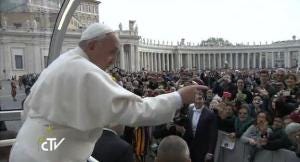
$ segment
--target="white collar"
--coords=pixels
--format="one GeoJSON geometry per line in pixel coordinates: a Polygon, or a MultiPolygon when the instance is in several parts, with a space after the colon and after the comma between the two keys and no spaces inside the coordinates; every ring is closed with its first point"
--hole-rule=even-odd
{"type": "Polygon", "coordinates": [[[76,47],[75,49],[78,54],[83,57],[90,61],[89,56],[88,58],[87,54],[83,51],[84,50],[79,47],[76,47]]]}
{"type": "Polygon", "coordinates": [[[199,112],[197,113],[202,113],[202,109],[203,110],[205,106],[204,105],[200,108],[198,110],[194,104],[193,111],[199,112]]]}
{"type": "Polygon", "coordinates": [[[103,128],[103,130],[109,131],[115,133],[113,134],[118,135],[116,132],[116,131],[113,130],[108,128],[103,128]]]}

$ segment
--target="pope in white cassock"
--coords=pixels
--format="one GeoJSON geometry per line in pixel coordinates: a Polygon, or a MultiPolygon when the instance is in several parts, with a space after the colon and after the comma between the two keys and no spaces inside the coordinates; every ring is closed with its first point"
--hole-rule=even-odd
{"type": "Polygon", "coordinates": [[[32,88],[30,94],[26,100],[24,106],[24,114],[26,119],[18,134],[16,141],[12,149],[10,157],[10,162],[86,162],[87,158],[91,155],[95,143],[102,133],[102,128],[112,123],[133,126],[146,126],[156,125],[168,122],[172,119],[175,111],[185,104],[193,102],[195,92],[202,89],[206,89],[206,87],[196,85],[183,88],[176,92],[171,93],[149,98],[142,98],[124,89],[112,80],[105,70],[114,63],[120,47],[119,40],[111,28],[103,24],[96,23],[89,26],[83,33],[78,47],[61,55],[42,72],[39,78],[32,88]]]}

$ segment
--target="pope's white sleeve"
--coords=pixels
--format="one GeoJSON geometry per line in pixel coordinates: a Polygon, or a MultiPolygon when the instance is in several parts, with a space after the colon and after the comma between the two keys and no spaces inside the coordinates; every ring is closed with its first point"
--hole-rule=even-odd
{"type": "Polygon", "coordinates": [[[156,125],[164,123],[171,121],[177,109],[179,109],[182,105],[182,101],[180,96],[178,92],[160,95],[156,97],[152,97],[142,98],[128,91],[120,86],[111,79],[109,75],[108,75],[103,72],[94,72],[89,73],[86,77],[86,82],[87,106],[88,111],[92,112],[91,117],[99,119],[91,119],[95,122],[99,122],[99,126],[103,126],[103,124],[108,124],[115,123],[132,126],[145,126],[156,125]]]}

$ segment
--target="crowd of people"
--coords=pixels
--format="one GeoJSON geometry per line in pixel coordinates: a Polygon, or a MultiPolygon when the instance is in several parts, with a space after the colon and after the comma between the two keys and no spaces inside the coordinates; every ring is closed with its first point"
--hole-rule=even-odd
{"type": "MultiPolygon", "coordinates": [[[[187,70],[183,68],[175,72],[148,72],[144,68],[141,72],[130,73],[117,68],[110,69],[110,73],[115,81],[128,90],[142,97],[151,97],[166,93],[175,91],[184,86],[195,84],[207,85],[209,89],[203,92],[202,96],[205,108],[214,114],[217,130],[224,131],[233,139],[239,139],[246,144],[251,146],[249,161],[253,161],[255,157],[255,153],[261,149],[271,150],[286,149],[292,150],[298,152],[297,147],[297,142],[290,140],[285,130],[286,126],[292,122],[299,123],[300,119],[299,105],[300,101],[300,85],[298,81],[298,77],[294,71],[282,68],[274,69],[236,70],[226,69],[211,71],[207,70],[203,71],[195,70],[187,70]]],[[[151,128],[151,135],[156,139],[162,139],[169,135],[177,135],[183,137],[189,145],[192,159],[193,161],[193,147],[197,147],[189,141],[196,136],[195,134],[188,138],[187,134],[193,129],[189,125],[189,118],[193,118],[189,115],[189,110],[194,106],[186,105],[186,109],[182,109],[178,112],[173,122],[151,128]]],[[[141,142],[127,139],[134,137],[137,129],[131,129],[132,132],[125,131],[125,138],[129,142],[136,146],[141,142]]],[[[210,133],[209,136],[201,136],[207,141],[212,138],[212,142],[217,138],[210,136],[215,133],[210,133]]],[[[201,148],[205,150],[204,158],[207,156],[208,148],[201,148]]],[[[202,128],[206,130],[200,133],[204,134],[209,128],[202,128]]],[[[199,145],[205,145],[206,141],[202,141],[199,145]]],[[[210,143],[214,149],[214,142],[210,143]]],[[[213,150],[209,152],[213,155],[213,150]]],[[[148,131],[147,127],[143,129],[148,131]]],[[[127,127],[125,130],[131,130],[127,127]]],[[[195,143],[200,141],[191,141],[195,143]]],[[[151,141],[150,137],[148,142],[151,141]]]]}
{"type": "MultiPolygon", "coordinates": [[[[300,123],[300,113],[298,108],[300,101],[300,85],[298,81],[298,77],[294,71],[281,68],[275,69],[238,70],[224,69],[211,71],[207,70],[188,70],[182,67],[179,71],[148,72],[145,68],[139,72],[126,72],[121,69],[117,68],[110,69],[109,72],[114,80],[120,85],[133,93],[142,97],[153,97],[158,95],[175,91],[185,86],[195,84],[207,85],[209,89],[205,91],[200,95],[203,100],[203,107],[213,113],[214,117],[216,130],[227,132],[231,139],[241,139],[242,142],[251,146],[249,161],[253,161],[255,157],[255,153],[261,149],[274,150],[285,148],[299,153],[298,144],[300,140],[295,137],[298,130],[293,129],[294,137],[289,138],[285,130],[286,126],[291,123],[300,123]]],[[[189,141],[195,137],[195,134],[188,137],[188,133],[194,129],[189,126],[189,111],[193,106],[184,104],[184,108],[177,112],[175,117],[172,122],[153,127],[125,127],[125,131],[120,134],[124,140],[133,146],[133,152],[137,161],[145,161],[147,154],[151,154],[151,144],[164,138],[170,135],[175,135],[183,138],[189,145],[191,156],[193,156],[192,147],[193,143],[198,143],[203,145],[204,141],[189,141]]],[[[19,87],[23,86],[26,93],[28,95],[32,86],[39,76],[35,74],[27,74],[18,78],[19,87]]],[[[210,155],[213,155],[215,143],[208,143],[211,147],[210,155]]],[[[217,132],[209,134],[205,137],[198,138],[207,140],[217,132]]],[[[208,147],[204,149],[203,157],[207,158],[208,147]]],[[[217,141],[216,136],[213,136],[212,141],[217,141]]],[[[206,131],[210,128],[202,128],[206,131]]],[[[16,82],[14,78],[11,82],[16,82]]],[[[16,85],[11,89],[16,88],[16,85]]],[[[157,148],[154,148],[155,153],[157,148]]]]}

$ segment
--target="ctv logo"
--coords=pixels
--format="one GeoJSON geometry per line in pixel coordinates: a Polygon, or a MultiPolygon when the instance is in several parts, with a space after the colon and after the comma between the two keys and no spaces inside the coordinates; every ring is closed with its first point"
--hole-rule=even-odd
{"type": "Polygon", "coordinates": [[[55,151],[62,143],[65,139],[66,138],[62,138],[59,142],[58,140],[58,143],[56,138],[46,138],[41,144],[41,149],[44,151],[55,151]]]}

